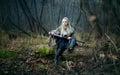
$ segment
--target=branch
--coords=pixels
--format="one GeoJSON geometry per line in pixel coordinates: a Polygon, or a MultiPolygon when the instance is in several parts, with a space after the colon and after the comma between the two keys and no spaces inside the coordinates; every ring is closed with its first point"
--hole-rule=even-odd
{"type": "Polygon", "coordinates": [[[117,52],[118,52],[118,48],[117,47],[111,38],[105,33],[105,35],[110,41],[113,45],[116,51],[117,52]]]}

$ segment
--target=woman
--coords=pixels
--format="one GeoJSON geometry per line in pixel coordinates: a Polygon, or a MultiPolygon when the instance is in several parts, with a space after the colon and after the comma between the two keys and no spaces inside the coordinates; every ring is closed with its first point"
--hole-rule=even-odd
{"type": "Polygon", "coordinates": [[[62,20],[62,22],[60,26],[56,29],[49,33],[54,36],[54,34],[60,35],[61,37],[65,37],[67,38],[63,38],[55,37],[56,39],[57,48],[54,60],[54,63],[57,64],[59,57],[59,56],[63,56],[62,55],[64,51],[64,50],[68,48],[68,52],[71,52],[73,49],[76,43],[76,38],[75,40],[73,33],[74,35],[74,28],[72,27],[71,26],[68,18],[66,17],[65,16],[62,20]]]}

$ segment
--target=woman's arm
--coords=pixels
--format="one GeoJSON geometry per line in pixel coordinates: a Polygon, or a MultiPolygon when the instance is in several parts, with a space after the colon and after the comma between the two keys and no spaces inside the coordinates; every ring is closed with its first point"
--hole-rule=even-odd
{"type": "Polygon", "coordinates": [[[55,34],[60,35],[60,31],[61,27],[59,27],[54,30],[50,31],[51,34],[55,34]]]}
{"type": "Polygon", "coordinates": [[[74,29],[75,28],[71,27],[71,31],[69,37],[68,35],[68,39],[75,38],[74,35],[74,29]]]}

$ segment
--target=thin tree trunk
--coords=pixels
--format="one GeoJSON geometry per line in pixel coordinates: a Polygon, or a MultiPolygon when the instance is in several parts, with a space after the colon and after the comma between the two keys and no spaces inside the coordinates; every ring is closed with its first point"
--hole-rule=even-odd
{"type": "Polygon", "coordinates": [[[60,20],[60,15],[63,7],[64,1],[62,1],[62,3],[59,9],[58,19],[57,23],[59,24],[60,20]]]}
{"type": "MultiPolygon", "coordinates": [[[[39,25],[43,30],[45,33],[46,34],[48,34],[48,32],[42,25],[42,21],[41,23],[42,19],[42,16],[44,8],[45,2],[46,1],[42,0],[42,5],[40,14],[40,18],[39,25]]],[[[42,33],[42,32],[41,31],[41,33],[42,33]]]]}
{"type": "MultiPolygon", "coordinates": [[[[36,0],[33,0],[35,9],[35,14],[37,22],[39,22],[37,10],[36,0]]],[[[36,26],[36,31],[38,35],[39,33],[39,25],[38,24],[34,25],[36,26]]]]}
{"type": "Polygon", "coordinates": [[[76,26],[79,22],[81,17],[81,11],[82,5],[82,1],[82,0],[78,2],[80,2],[79,5],[79,15],[76,21],[76,25],[75,23],[76,26]]]}
{"type": "Polygon", "coordinates": [[[19,0],[19,2],[23,11],[25,15],[28,20],[30,27],[30,29],[33,33],[34,31],[34,30],[33,27],[34,29],[32,21],[30,17],[30,15],[27,10],[25,3],[25,1],[23,0],[19,0]]]}

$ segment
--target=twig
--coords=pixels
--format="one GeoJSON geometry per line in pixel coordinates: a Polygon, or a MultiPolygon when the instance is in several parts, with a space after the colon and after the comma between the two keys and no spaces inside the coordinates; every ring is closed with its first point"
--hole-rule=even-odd
{"type": "Polygon", "coordinates": [[[71,69],[69,65],[69,61],[66,60],[66,65],[69,71],[71,69]]]}
{"type": "Polygon", "coordinates": [[[115,44],[109,36],[105,33],[105,35],[110,41],[113,45],[116,51],[118,52],[117,46],[115,44]]]}

